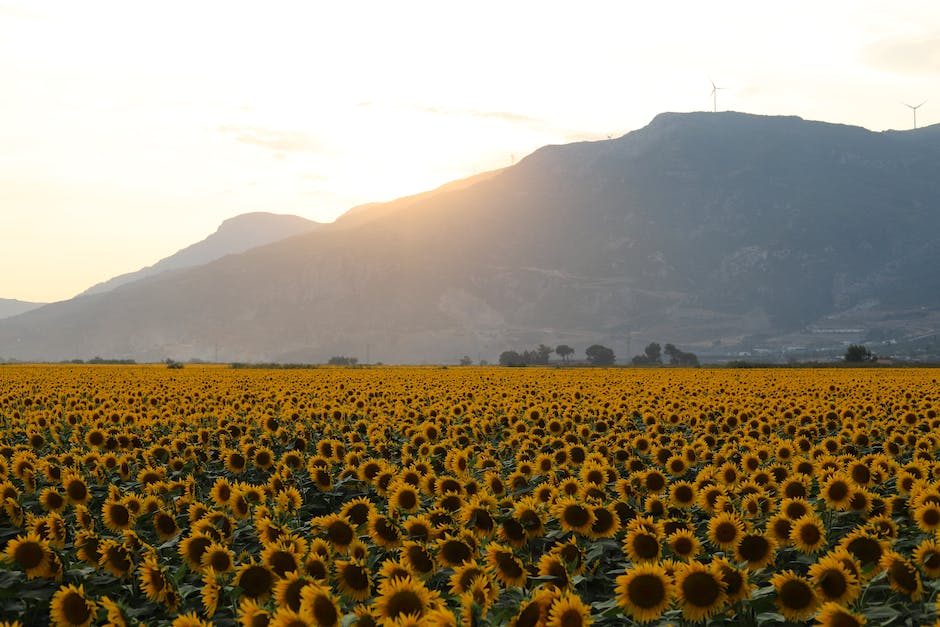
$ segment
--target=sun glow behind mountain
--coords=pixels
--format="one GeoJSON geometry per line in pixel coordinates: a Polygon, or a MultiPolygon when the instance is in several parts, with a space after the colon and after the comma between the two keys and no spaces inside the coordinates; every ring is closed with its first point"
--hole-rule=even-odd
{"type": "MultiPolygon", "coordinates": [[[[0,6],[0,70],[6,84],[0,110],[0,204],[4,226],[0,234],[0,266],[17,270],[0,275],[0,296],[32,300],[64,299],[99,281],[139,268],[208,234],[224,219],[251,211],[293,213],[324,222],[355,205],[419,192],[474,173],[507,165],[545,144],[618,136],[645,124],[660,111],[711,110],[709,76],[722,86],[717,108],[859,124],[873,129],[910,127],[910,113],[898,101],[932,99],[938,75],[935,51],[939,8],[929,3],[854,3],[849,13],[842,6],[800,2],[778,8],[742,1],[706,6],[691,2],[644,8],[621,2],[593,2],[578,6],[543,2],[444,4],[431,2],[282,4],[254,9],[228,3],[163,3],[146,8],[114,1],[90,4],[7,2],[0,6]]],[[[918,113],[922,125],[937,120],[929,104],[918,113]]]]}

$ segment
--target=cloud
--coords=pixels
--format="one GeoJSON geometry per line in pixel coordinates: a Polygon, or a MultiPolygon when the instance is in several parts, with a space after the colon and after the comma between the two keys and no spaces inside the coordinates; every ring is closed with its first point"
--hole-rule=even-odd
{"type": "Polygon", "coordinates": [[[282,153],[287,152],[317,152],[323,150],[323,143],[309,134],[298,131],[281,131],[256,127],[227,127],[219,128],[220,131],[234,136],[235,140],[243,143],[262,147],[282,153]]]}
{"type": "Polygon", "coordinates": [[[940,33],[932,33],[926,36],[916,37],[900,37],[881,40],[866,47],[862,53],[862,61],[876,68],[902,74],[927,75],[940,75],[940,33]]]}

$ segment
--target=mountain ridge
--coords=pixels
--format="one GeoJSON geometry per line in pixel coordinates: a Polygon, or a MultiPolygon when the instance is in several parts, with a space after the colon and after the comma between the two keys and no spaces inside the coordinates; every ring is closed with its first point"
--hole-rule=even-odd
{"type": "Polygon", "coordinates": [[[111,293],[61,303],[0,323],[0,357],[62,359],[94,354],[152,360],[195,357],[231,361],[324,361],[333,354],[351,354],[389,363],[442,363],[467,355],[493,360],[502,350],[544,343],[583,346],[598,342],[613,347],[621,358],[637,352],[646,341],[668,341],[703,352],[744,353],[754,350],[837,349],[844,341],[878,337],[887,343],[940,330],[940,280],[929,269],[940,264],[929,234],[940,228],[940,185],[932,174],[940,169],[940,147],[931,128],[897,134],[798,119],[731,113],[658,115],[648,126],[616,139],[543,147],[514,165],[461,187],[408,200],[392,211],[387,204],[362,210],[379,212],[355,226],[338,221],[299,236],[130,285],[111,293]]]}

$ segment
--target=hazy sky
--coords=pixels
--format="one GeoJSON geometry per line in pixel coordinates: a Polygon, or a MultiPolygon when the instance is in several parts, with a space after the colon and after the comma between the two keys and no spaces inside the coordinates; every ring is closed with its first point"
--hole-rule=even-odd
{"type": "Polygon", "coordinates": [[[507,165],[544,144],[617,136],[645,125],[659,112],[712,110],[711,78],[721,87],[718,109],[794,116],[882,129],[912,127],[912,112],[901,104],[928,101],[918,112],[918,126],[940,122],[940,1],[643,2],[619,1],[329,2],[11,2],[0,2],[0,297],[42,301],[67,299],[98,281],[148,265],[210,234],[225,218],[251,211],[287,212],[327,222],[354,205],[419,192],[459,177],[507,165]]]}

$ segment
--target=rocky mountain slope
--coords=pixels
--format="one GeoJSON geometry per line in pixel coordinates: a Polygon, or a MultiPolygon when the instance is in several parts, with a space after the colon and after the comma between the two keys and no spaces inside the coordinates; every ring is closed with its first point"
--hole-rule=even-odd
{"type": "Polygon", "coordinates": [[[798,119],[729,113],[661,114],[646,127],[618,139],[544,147],[512,167],[452,189],[361,209],[355,221],[341,219],[303,235],[184,270],[159,275],[100,294],[58,303],[0,323],[0,358],[61,359],[97,355],[152,360],[195,357],[231,361],[324,361],[335,353],[388,363],[454,362],[461,355],[492,360],[504,349],[565,342],[581,350],[595,341],[612,347],[622,359],[640,351],[647,340],[668,341],[700,352],[749,350],[757,340],[780,349],[795,341],[822,345],[875,334],[885,341],[939,331],[940,253],[935,236],[940,223],[940,143],[936,127],[888,133],[798,119]]]}

